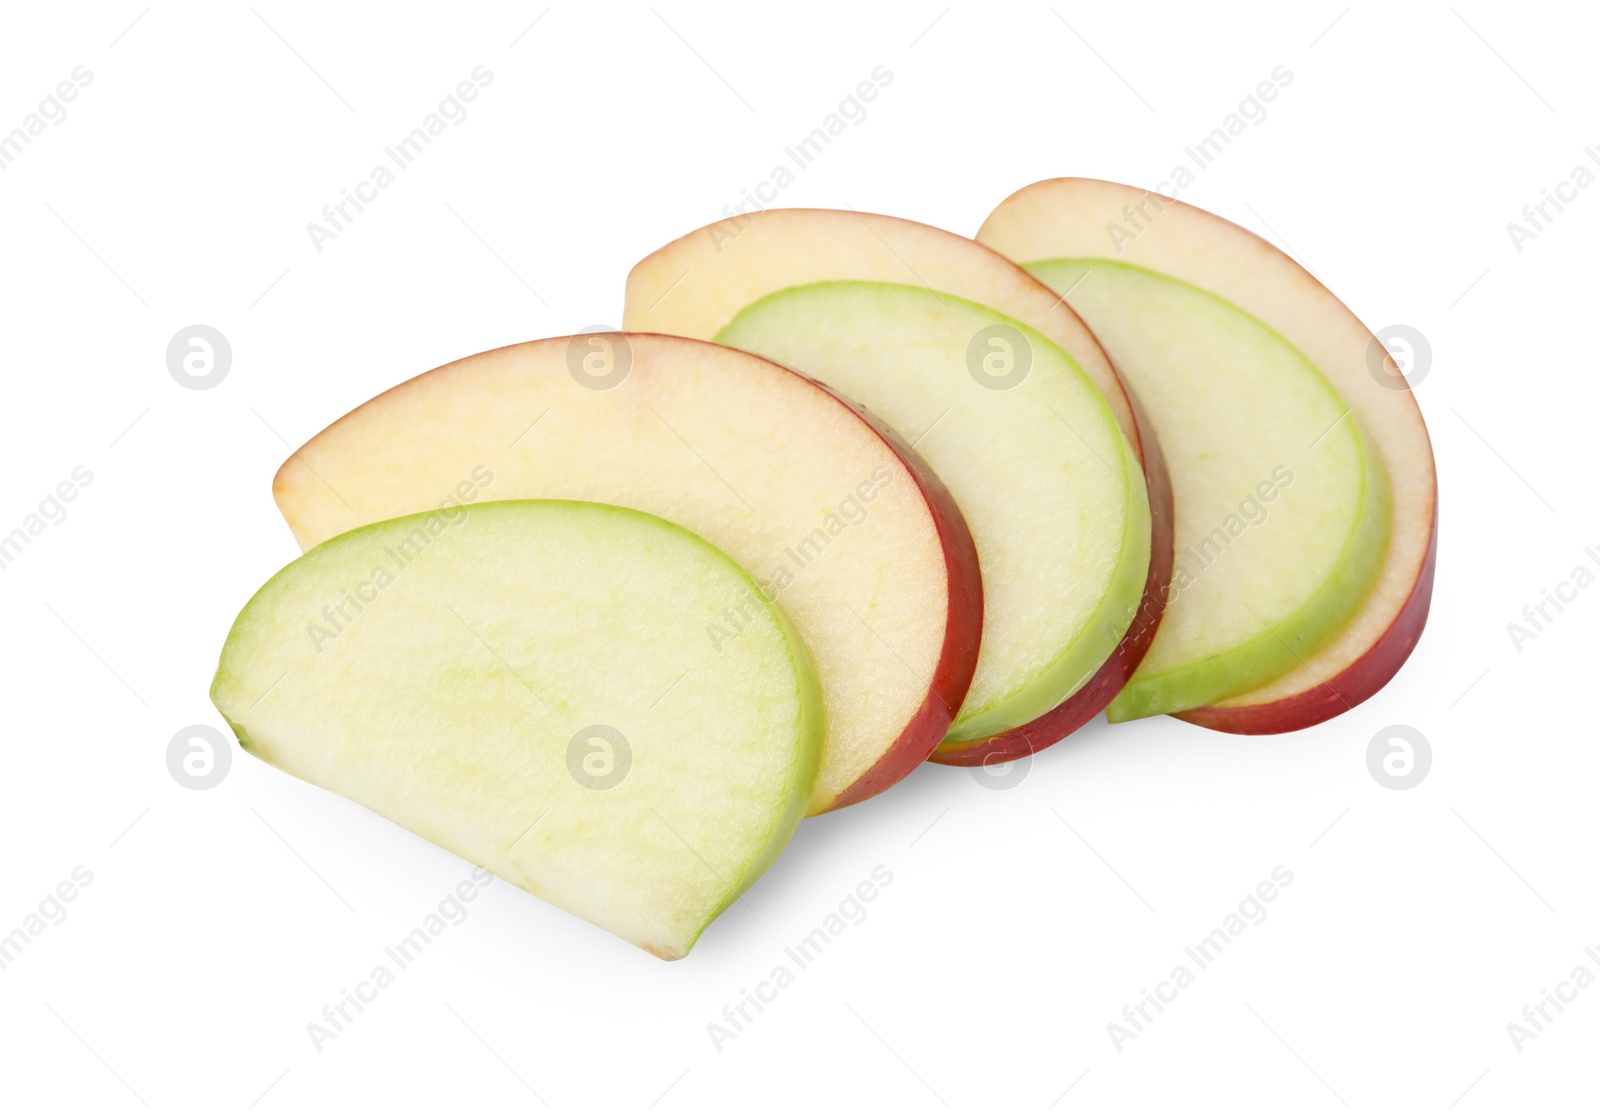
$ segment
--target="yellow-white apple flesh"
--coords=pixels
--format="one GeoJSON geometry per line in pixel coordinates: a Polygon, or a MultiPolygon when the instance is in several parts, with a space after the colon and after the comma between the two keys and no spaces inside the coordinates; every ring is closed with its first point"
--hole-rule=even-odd
{"type": "Polygon", "coordinates": [[[652,335],[600,334],[529,342],[473,356],[416,377],[364,404],[317,435],[285,462],[274,483],[275,499],[303,548],[363,523],[470,499],[551,498],[590,500],[639,509],[682,524],[731,555],[755,575],[761,594],[707,623],[697,639],[719,655],[739,644],[749,613],[767,599],[779,602],[803,634],[817,663],[827,708],[827,740],[810,810],[817,813],[859,801],[887,788],[921,763],[943,738],[971,683],[982,624],[982,589],[975,548],[951,496],[923,462],[880,424],[810,380],[752,355],[704,342],[652,335]]]}

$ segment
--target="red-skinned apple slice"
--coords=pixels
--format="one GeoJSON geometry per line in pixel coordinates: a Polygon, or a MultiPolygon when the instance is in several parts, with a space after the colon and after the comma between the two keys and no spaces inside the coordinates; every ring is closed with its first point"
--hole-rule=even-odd
{"type": "Polygon", "coordinates": [[[1095,717],[1120,690],[1146,653],[1160,620],[1172,571],[1171,490],[1164,462],[1150,426],[1090,331],[1057,294],[993,251],[965,237],[913,221],[851,211],[776,209],[723,221],[679,238],[638,263],[628,277],[624,327],[711,339],[749,305],[780,290],[821,282],[848,280],[916,286],[956,296],[987,307],[1035,329],[1068,354],[1101,393],[1143,469],[1151,515],[1151,557],[1142,600],[1124,638],[1095,674],[1060,704],[1027,723],[986,738],[945,743],[930,758],[937,763],[977,765],[1016,758],[1052,744],[1095,717]]]}
{"type": "Polygon", "coordinates": [[[1294,260],[1259,237],[1209,212],[1130,186],[1088,179],[1057,179],[1036,183],[1012,195],[991,214],[978,234],[979,240],[1023,265],[1058,259],[1107,259],[1171,276],[1230,302],[1277,332],[1322,372],[1375,444],[1388,476],[1392,499],[1388,549],[1373,589],[1339,632],[1288,672],[1248,692],[1174,715],[1215,730],[1249,734],[1280,733],[1319,723],[1366,700],[1393,677],[1413,649],[1425,624],[1431,595],[1437,543],[1436,477],[1430,442],[1421,413],[1398,366],[1356,316],[1294,260]]]}
{"type": "MultiPolygon", "coordinates": [[[[645,334],[603,333],[530,342],[472,356],[414,378],[369,401],[321,432],[285,462],[274,483],[275,499],[304,549],[359,525],[458,501],[551,498],[593,501],[634,508],[683,525],[739,561],[793,620],[815,658],[826,704],[827,734],[810,813],[846,806],[881,792],[917,766],[943,738],[971,683],[982,629],[982,589],[974,542],[950,494],[924,463],[886,428],[816,382],[750,354],[694,340],[645,334]]],[[[732,613],[706,633],[717,650],[737,639],[746,618],[732,613]]]]}

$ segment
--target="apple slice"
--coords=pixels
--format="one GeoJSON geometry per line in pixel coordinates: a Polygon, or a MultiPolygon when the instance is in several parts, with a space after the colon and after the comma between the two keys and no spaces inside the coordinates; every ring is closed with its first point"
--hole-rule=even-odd
{"type": "Polygon", "coordinates": [[[763,872],[785,845],[803,814],[818,767],[823,729],[821,690],[804,645],[779,608],[760,600],[753,579],[727,556],[681,527],[641,513],[605,505],[560,501],[510,501],[419,514],[366,526],[319,545],[280,571],[246,604],[227,638],[210,694],[246,750],[292,774],[345,796],[505,879],[667,960],[685,956],[704,928],[763,872]],[[716,651],[704,630],[732,607],[748,617],[736,641],[716,651]]]}
{"type": "MultiPolygon", "coordinates": [[[[1130,186],[1085,179],[1059,179],[1036,183],[1009,197],[986,221],[978,234],[981,241],[1042,273],[1049,261],[1093,261],[1101,279],[1123,274],[1112,263],[1198,288],[1274,334],[1304,357],[1337,393],[1350,417],[1344,422],[1367,438],[1372,462],[1387,478],[1386,547],[1372,587],[1345,622],[1317,648],[1298,646],[1287,670],[1179,714],[1185,719],[1226,732],[1280,733],[1314,724],[1351,708],[1383,687],[1409,655],[1425,623],[1432,588],[1437,522],[1434,462],[1423,419],[1402,375],[1382,346],[1347,308],[1292,259],[1253,234],[1203,210],[1130,186]]],[[[1092,275],[1066,297],[1086,315],[1116,360],[1118,346],[1107,338],[1115,327],[1083,309],[1096,278],[1092,275]]],[[[1081,264],[1049,266],[1054,282],[1069,282],[1083,273],[1081,264]]],[[[1185,528],[1180,463],[1173,462],[1180,540],[1185,528]]],[[[1137,388],[1138,375],[1122,366],[1137,388]]]]}
{"type": "Polygon", "coordinates": [[[1271,330],[1233,306],[1193,286],[1118,261],[1054,260],[1031,266],[1036,275],[1070,295],[1147,405],[1171,460],[1175,514],[1175,577],[1166,615],[1145,660],[1106,712],[1112,721],[1190,709],[1256,686],[1290,670],[1301,654],[1323,644],[1361,604],[1381,563],[1387,536],[1387,487],[1382,469],[1343,403],[1315,368],[1271,330]]]}
{"type": "Polygon", "coordinates": [[[990,740],[1047,714],[1094,676],[1122,639],[1139,606],[1149,562],[1150,518],[1137,461],[1103,397],[1067,354],[1029,327],[978,304],[917,286],[849,281],[819,283],[778,291],[745,308],[718,335],[719,340],[818,376],[860,403],[915,443],[948,485],[972,530],[986,587],[983,640],[971,689],[946,739],[955,743],[990,740]]]}
{"type": "MultiPolygon", "coordinates": [[[[1027,723],[986,738],[945,742],[931,758],[938,762],[969,765],[1015,758],[1054,743],[1098,714],[1117,693],[1143,657],[1159,624],[1172,565],[1170,488],[1162,456],[1149,427],[1092,334],[1055,293],[998,254],[965,237],[913,221],[851,211],[775,209],[716,223],[675,240],[636,265],[628,277],[625,327],[711,339],[750,303],[779,290],[819,282],[848,280],[909,285],[942,292],[988,307],[1033,329],[1064,351],[1102,394],[1144,472],[1152,535],[1151,559],[1139,611],[1122,640],[1094,676],[1054,708],[1027,723]]],[[[800,369],[831,383],[824,369],[800,369]]]]}
{"type": "MultiPolygon", "coordinates": [[[[983,610],[981,581],[972,540],[951,496],[923,462],[884,428],[820,385],[749,354],[698,341],[651,335],[595,334],[530,342],[472,356],[414,378],[370,401],[321,432],[284,463],[274,483],[275,497],[298,541],[306,548],[360,524],[470,499],[574,498],[632,507],[682,524],[724,550],[756,575],[764,598],[779,600],[805,638],[817,663],[827,704],[828,736],[810,810],[814,813],[858,802],[892,785],[924,760],[945,734],[975,671],[983,610]]],[[[712,650],[731,648],[741,637],[750,602],[708,622],[698,639],[712,650]]]]}

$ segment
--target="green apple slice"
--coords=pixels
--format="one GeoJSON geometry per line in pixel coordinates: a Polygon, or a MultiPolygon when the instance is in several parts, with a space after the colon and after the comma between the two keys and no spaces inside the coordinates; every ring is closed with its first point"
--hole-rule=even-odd
{"type": "Polygon", "coordinates": [[[977,548],[985,595],[982,640],[973,682],[945,743],[987,738],[1024,724],[1054,708],[1088,680],[1118,645],[1139,607],[1150,553],[1150,517],[1140,466],[1105,400],[1071,357],[1036,331],[985,306],[927,289],[890,283],[843,281],[810,284],[777,291],[742,309],[716,338],[817,378],[863,405],[908,439],[946,483],[967,521],[977,548]]]}
{"type": "Polygon", "coordinates": [[[1187,710],[1251,689],[1290,670],[1334,634],[1367,596],[1383,562],[1388,535],[1389,490],[1382,462],[1333,386],[1300,352],[1262,322],[1213,294],[1155,271],[1106,259],[1062,259],[1027,265],[1041,280],[1069,296],[1148,410],[1171,466],[1175,513],[1174,577],[1166,614],[1144,661],[1107,712],[1112,721],[1187,710]]]}
{"type": "Polygon", "coordinates": [[[507,501],[419,514],[362,527],[317,546],[275,575],[240,612],[223,649],[211,697],[248,751],[300,778],[334,791],[664,959],[685,956],[700,934],[777,856],[803,815],[818,767],[823,721],[819,684],[805,648],[780,609],[760,602],[751,577],[728,557],[685,529],[648,515],[606,505],[559,501],[507,501]],[[738,639],[717,651],[706,638],[706,624],[736,605],[750,618],[738,639]]]}

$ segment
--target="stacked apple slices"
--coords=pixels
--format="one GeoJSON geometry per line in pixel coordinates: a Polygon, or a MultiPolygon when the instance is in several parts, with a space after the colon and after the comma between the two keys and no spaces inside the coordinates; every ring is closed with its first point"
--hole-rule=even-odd
{"type": "Polygon", "coordinates": [[[829,385],[866,406],[914,446],[949,486],[976,539],[985,590],[983,641],[972,689],[934,761],[967,764],[1004,761],[1052,744],[1098,714],[1132,676],[1158,627],[1171,563],[1171,493],[1156,440],[1094,337],[1058,295],[994,252],[966,238],[911,221],[850,211],[772,210],[742,222],[731,239],[723,223],[687,234],[636,265],[628,279],[624,327],[712,339],[760,354],[829,385]]]}
{"type": "MultiPolygon", "coordinates": [[[[333,423],[286,461],[274,481],[274,496],[301,546],[306,549],[353,527],[458,499],[464,482],[478,499],[570,498],[635,508],[683,525],[724,551],[756,577],[761,600],[777,602],[793,621],[815,657],[827,708],[827,737],[810,813],[847,805],[884,790],[920,764],[942,739],[972,680],[982,622],[983,596],[973,541],[945,485],[888,430],[818,383],[746,353],[677,336],[599,334],[529,342],[469,357],[404,382],[333,423]]],[[[740,640],[749,607],[707,617],[700,640],[719,653],[740,640]]]]}
{"type": "Polygon", "coordinates": [[[925,761],[972,765],[1012,760],[1051,745],[1104,711],[1113,722],[1165,712],[1226,732],[1273,732],[1314,724],[1372,695],[1408,656],[1426,618],[1435,549],[1434,473],[1425,427],[1399,371],[1353,315],[1287,256],[1213,215],[1113,183],[1056,179],[1013,194],[971,239],[910,221],[849,211],[776,210],[695,231],[650,255],[629,274],[623,331],[528,342],[469,357],[402,383],[331,424],[283,463],[273,493],[304,553],[251,599],[227,638],[212,697],[249,751],[354,800],[661,957],[683,957],[707,924],[769,865],[803,818],[878,795],[925,761]],[[1132,220],[1138,235],[1107,239],[1107,224],[1132,220]]]}
{"type": "Polygon", "coordinates": [[[1258,237],[1206,211],[1132,187],[1089,179],[1057,179],[1034,184],[1009,197],[986,220],[977,237],[1051,285],[1085,319],[1148,408],[1172,466],[1178,556],[1167,615],[1141,668],[1108,713],[1114,721],[1163,711],[1224,732],[1271,733],[1306,727],[1348,710],[1378,691],[1407,659],[1425,624],[1432,587],[1437,534],[1436,477],[1427,429],[1408,385],[1388,353],[1352,312],[1294,260],[1258,237]]]}

